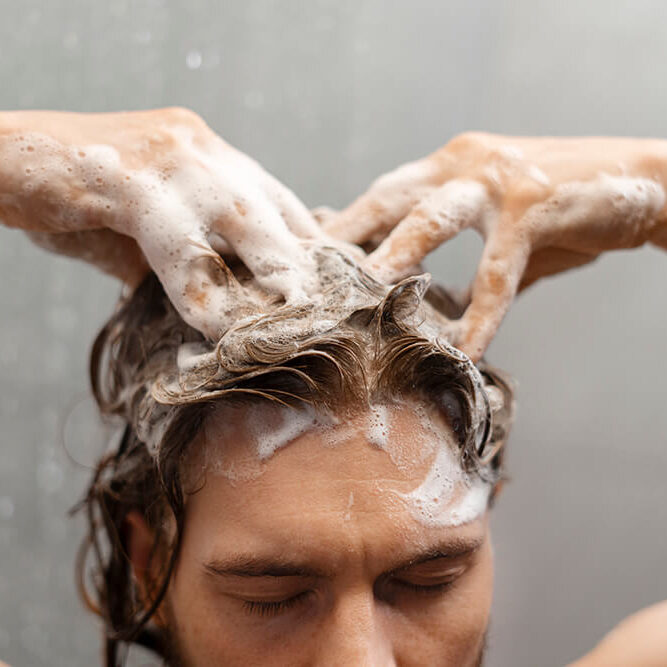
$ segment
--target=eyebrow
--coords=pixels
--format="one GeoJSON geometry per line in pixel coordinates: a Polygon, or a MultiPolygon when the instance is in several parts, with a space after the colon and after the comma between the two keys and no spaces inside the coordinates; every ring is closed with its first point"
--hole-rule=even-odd
{"type": "MultiPolygon", "coordinates": [[[[325,578],[330,577],[331,573],[324,569],[305,562],[291,561],[277,557],[260,557],[247,554],[239,554],[227,559],[213,559],[202,565],[206,574],[216,577],[232,576],[237,577],[286,577],[325,578]]],[[[474,553],[484,542],[484,537],[472,539],[458,538],[420,552],[390,568],[386,574],[390,574],[437,559],[457,559],[474,553]]]]}
{"type": "Polygon", "coordinates": [[[411,567],[439,559],[448,559],[452,560],[471,555],[483,545],[485,537],[478,538],[459,538],[455,540],[450,540],[445,544],[439,545],[431,549],[421,552],[397,567],[392,568],[391,572],[395,572],[407,569],[411,567]]]}

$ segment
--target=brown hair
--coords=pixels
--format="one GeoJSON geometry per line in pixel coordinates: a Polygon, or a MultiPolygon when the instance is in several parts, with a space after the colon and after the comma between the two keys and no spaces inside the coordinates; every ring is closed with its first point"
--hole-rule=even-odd
{"type": "Polygon", "coordinates": [[[382,398],[415,395],[441,408],[457,439],[462,463],[467,471],[496,484],[502,477],[503,448],[513,417],[513,389],[501,373],[482,364],[479,368],[441,338],[450,317],[460,315],[460,308],[442,289],[430,287],[428,276],[412,277],[393,287],[377,283],[350,261],[330,250],[318,258],[331,280],[322,300],[294,307],[274,303],[231,329],[213,345],[179,318],[156,277],[152,274],[120,306],[98,336],[92,349],[90,370],[93,392],[103,416],[117,415],[123,421],[120,442],[100,461],[80,508],[86,511],[89,529],[77,563],[78,584],[85,602],[104,622],[106,667],[122,666],[130,643],[139,643],[166,656],[164,636],[149,622],[165,595],[178,555],[183,526],[185,496],[182,473],[189,447],[212,408],[221,400],[269,400],[292,406],[306,402],[323,411],[341,412],[347,408],[358,409],[382,398]],[[163,576],[154,583],[146,601],[139,599],[126,550],[126,516],[134,509],[143,515],[156,536],[152,557],[163,564],[163,576]],[[168,517],[175,522],[175,538],[169,544],[162,526],[168,517]]]}

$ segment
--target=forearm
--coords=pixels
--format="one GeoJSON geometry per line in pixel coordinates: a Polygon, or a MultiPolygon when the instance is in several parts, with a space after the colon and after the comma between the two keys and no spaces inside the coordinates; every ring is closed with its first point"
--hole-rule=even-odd
{"type": "MultiPolygon", "coordinates": [[[[85,114],[45,111],[0,112],[0,223],[27,231],[55,233],[95,229],[107,226],[109,215],[113,208],[113,200],[118,192],[118,152],[102,130],[104,116],[107,128],[113,124],[110,117],[121,114],[85,114]]],[[[116,123],[116,133],[123,129],[116,123]]]]}
{"type": "Polygon", "coordinates": [[[72,189],[68,185],[73,169],[70,156],[63,149],[62,143],[54,136],[52,119],[57,112],[15,112],[0,112],[0,222],[11,227],[32,231],[54,231],[52,224],[59,207],[59,199],[72,189]]]}

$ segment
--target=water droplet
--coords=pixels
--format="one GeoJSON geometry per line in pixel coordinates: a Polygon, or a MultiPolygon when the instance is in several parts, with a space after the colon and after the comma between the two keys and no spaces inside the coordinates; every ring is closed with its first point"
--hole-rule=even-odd
{"type": "Polygon", "coordinates": [[[187,53],[186,58],[186,64],[189,69],[195,70],[200,68],[203,60],[201,52],[196,50],[192,50],[187,53]]]}

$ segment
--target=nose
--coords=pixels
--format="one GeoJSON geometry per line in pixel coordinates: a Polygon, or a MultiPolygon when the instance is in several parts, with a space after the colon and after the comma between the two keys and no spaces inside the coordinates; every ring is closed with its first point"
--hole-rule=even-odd
{"type": "Polygon", "coordinates": [[[371,591],[350,592],[340,597],[335,603],[328,618],[321,631],[322,635],[319,644],[317,667],[351,666],[358,667],[396,667],[390,635],[384,631],[382,620],[382,610],[371,591]]]}

